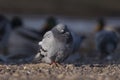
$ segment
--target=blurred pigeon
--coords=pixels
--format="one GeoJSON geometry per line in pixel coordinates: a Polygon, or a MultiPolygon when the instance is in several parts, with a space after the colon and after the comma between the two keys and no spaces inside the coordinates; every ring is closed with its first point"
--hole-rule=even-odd
{"type": "Polygon", "coordinates": [[[114,52],[117,47],[118,43],[118,37],[115,31],[111,31],[107,30],[104,29],[105,25],[105,23],[103,19],[101,18],[99,21],[99,27],[98,25],[99,29],[98,29],[95,37],[96,45],[97,49],[101,52],[101,54],[100,58],[104,58],[107,57],[105,58],[110,57],[108,55],[114,52]]]}
{"type": "Polygon", "coordinates": [[[40,60],[40,61],[48,63],[59,62],[57,63],[62,62],[70,56],[68,55],[71,55],[76,49],[74,48],[77,48],[76,44],[77,44],[73,38],[75,38],[71,33],[71,32],[66,25],[62,24],[59,24],[57,25],[52,29],[50,31],[46,32],[42,40],[42,41],[39,42],[40,49],[38,54],[36,56],[34,61],[40,60]]]}
{"type": "Polygon", "coordinates": [[[38,49],[38,47],[39,47],[37,43],[41,40],[45,32],[57,24],[55,19],[53,18],[55,17],[49,17],[46,21],[45,27],[44,25],[42,29],[43,30],[37,30],[24,26],[23,23],[19,17],[14,17],[11,22],[12,28],[13,28],[15,29],[11,32],[10,36],[9,41],[8,51],[7,60],[10,59],[9,61],[12,60],[16,61],[19,60],[23,59],[23,60],[27,61],[31,60],[33,56],[37,53],[38,49]],[[51,24],[53,25],[48,25],[51,24]]]}
{"type": "Polygon", "coordinates": [[[109,54],[114,52],[117,47],[118,43],[118,38],[116,33],[112,31],[101,30],[103,31],[99,31],[96,35],[96,44],[97,48],[101,53],[101,58],[103,58],[109,55],[109,54]]]}
{"type": "Polygon", "coordinates": [[[7,58],[12,59],[10,60],[15,59],[17,60],[22,59],[26,59],[24,58],[29,59],[30,56],[35,54],[36,53],[38,48],[37,41],[41,39],[39,39],[40,35],[39,37],[39,32],[36,31],[36,33],[34,30],[24,27],[21,26],[21,27],[15,29],[10,35],[8,46],[8,53],[7,58]]]}

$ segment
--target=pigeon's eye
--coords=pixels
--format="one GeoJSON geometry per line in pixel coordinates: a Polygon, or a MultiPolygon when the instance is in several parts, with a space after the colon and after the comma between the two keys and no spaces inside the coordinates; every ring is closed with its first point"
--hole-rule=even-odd
{"type": "Polygon", "coordinates": [[[60,32],[61,33],[65,33],[65,30],[62,29],[60,32]]]}
{"type": "Polygon", "coordinates": [[[59,32],[64,33],[65,31],[63,29],[59,32]]]}

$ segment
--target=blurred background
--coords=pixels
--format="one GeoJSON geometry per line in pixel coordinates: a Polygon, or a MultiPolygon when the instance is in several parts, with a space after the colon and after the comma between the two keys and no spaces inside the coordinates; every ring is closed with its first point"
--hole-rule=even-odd
{"type": "MultiPolygon", "coordinates": [[[[95,48],[94,36],[96,32],[95,31],[95,27],[99,26],[99,23],[97,22],[98,18],[99,18],[103,17],[105,20],[105,27],[107,26],[108,30],[110,27],[111,29],[117,27],[119,34],[120,32],[120,4],[119,6],[120,1],[118,0],[0,0],[0,13],[4,15],[11,21],[11,19],[15,16],[16,16],[20,17],[24,25],[21,26],[25,26],[20,28],[19,29],[15,30],[14,29],[8,32],[12,32],[11,33],[8,37],[8,45],[6,44],[7,47],[10,48],[12,54],[14,51],[12,53],[12,50],[15,49],[17,53],[20,51],[24,51],[20,53],[24,53],[25,49],[28,54],[27,50],[28,51],[29,51],[33,49],[33,45],[35,44],[35,51],[37,51],[36,48],[37,46],[38,48],[38,43],[37,39],[36,42],[33,38],[38,39],[40,34],[41,35],[43,36],[42,31],[39,31],[40,29],[45,27],[45,29],[47,28],[45,24],[47,24],[46,21],[46,20],[49,16],[53,16],[57,21],[58,23],[62,23],[68,25],[69,28],[81,34],[81,33],[87,36],[87,38],[84,42],[82,46],[81,51],[82,53],[82,51],[89,54],[89,53],[93,53],[96,49],[95,48]],[[24,28],[24,27],[28,27],[33,29],[33,31],[26,28],[24,28]],[[34,29],[38,31],[38,32],[35,32],[34,29]],[[23,49],[23,45],[26,48],[23,49]],[[18,48],[16,49],[16,46],[18,46],[18,48]],[[18,39],[18,42],[15,40],[18,39]],[[41,32],[41,34],[38,33],[39,32],[41,32]],[[17,49],[21,49],[19,50],[18,51],[17,49]],[[11,49],[12,48],[13,46],[13,49],[11,49]],[[28,46],[28,49],[26,49],[27,48],[28,46]],[[20,34],[19,32],[20,30],[20,34]],[[21,37],[22,35],[22,39],[21,37]],[[24,44],[23,42],[24,40],[24,44]]],[[[10,51],[6,52],[6,48],[7,50],[6,46],[4,51],[2,51],[3,49],[1,48],[1,53],[9,53],[10,51]]],[[[44,29],[43,30],[43,32],[46,32],[44,29]]],[[[32,52],[36,53],[38,52],[34,52],[34,51],[32,52]]],[[[3,45],[4,44],[0,45],[3,46],[3,45]]]]}
{"type": "Polygon", "coordinates": [[[60,22],[65,23],[69,25],[71,26],[69,27],[75,27],[74,29],[84,31],[88,31],[90,32],[96,24],[95,19],[102,16],[102,17],[106,17],[106,22],[111,26],[115,25],[119,25],[120,7],[119,3],[120,1],[118,0],[0,0],[0,13],[3,13],[9,16],[10,17],[14,15],[19,15],[24,19],[25,23],[26,24],[31,27],[36,27],[40,25],[44,20],[47,16],[52,16],[50,15],[57,17],[60,22]],[[79,28],[80,29],[76,29],[76,27],[79,28]],[[90,27],[92,28],[89,28],[90,27]]]}
{"type": "Polygon", "coordinates": [[[0,0],[0,11],[5,13],[9,13],[24,14],[39,14],[37,15],[44,14],[42,15],[47,14],[62,15],[69,16],[84,17],[82,18],[87,17],[93,17],[102,16],[100,15],[105,16],[119,16],[120,10],[119,12],[120,8],[119,3],[120,1],[118,0],[96,0],[98,1],[94,0],[89,0],[91,1],[87,0],[49,0],[51,1],[47,0],[0,0]]]}

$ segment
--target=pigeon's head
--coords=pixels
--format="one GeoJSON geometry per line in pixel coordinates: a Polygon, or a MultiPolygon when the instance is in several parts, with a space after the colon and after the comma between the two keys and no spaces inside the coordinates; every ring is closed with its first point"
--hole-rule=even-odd
{"type": "Polygon", "coordinates": [[[96,25],[95,32],[96,32],[100,31],[104,29],[106,25],[106,23],[104,19],[104,17],[103,19],[102,17],[98,19],[97,22],[97,27],[96,25]]]}
{"type": "Polygon", "coordinates": [[[18,16],[14,16],[11,21],[12,30],[13,29],[14,29],[23,25],[22,19],[18,16]]]}
{"type": "Polygon", "coordinates": [[[69,32],[69,31],[66,25],[62,24],[60,24],[56,25],[53,29],[53,31],[57,32],[55,33],[63,34],[67,32],[69,32]]]}
{"type": "Polygon", "coordinates": [[[43,26],[43,30],[45,30],[45,32],[49,31],[50,30],[55,26],[57,25],[57,21],[55,17],[51,16],[50,16],[46,19],[46,23],[44,27],[43,26]]]}
{"type": "Polygon", "coordinates": [[[57,25],[51,30],[55,38],[62,42],[64,41],[68,43],[72,41],[72,37],[71,33],[66,25],[62,24],[59,24],[57,25]]]}
{"type": "Polygon", "coordinates": [[[51,16],[46,19],[46,23],[47,23],[49,27],[52,27],[56,25],[57,23],[57,21],[55,17],[51,16]]]}

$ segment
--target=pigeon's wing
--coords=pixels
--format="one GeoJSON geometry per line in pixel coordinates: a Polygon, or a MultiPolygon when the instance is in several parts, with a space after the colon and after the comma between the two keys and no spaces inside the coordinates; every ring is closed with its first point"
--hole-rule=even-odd
{"type": "Polygon", "coordinates": [[[53,34],[51,31],[48,31],[44,36],[43,40],[42,41],[41,43],[40,41],[41,45],[40,43],[41,49],[41,54],[48,56],[52,56],[50,55],[55,54],[53,53],[54,49],[55,42],[53,34]],[[49,54],[48,55],[48,53],[49,53],[49,54]]]}
{"type": "Polygon", "coordinates": [[[52,51],[51,48],[52,50],[53,37],[53,33],[50,31],[49,31],[45,33],[43,37],[42,41],[39,42],[39,51],[35,57],[35,61],[38,60],[46,61],[46,58],[48,61],[48,57],[49,58],[52,51]]]}
{"type": "Polygon", "coordinates": [[[43,37],[43,39],[46,38],[50,38],[52,35],[53,37],[53,35],[52,31],[49,31],[45,33],[43,37]]]}

